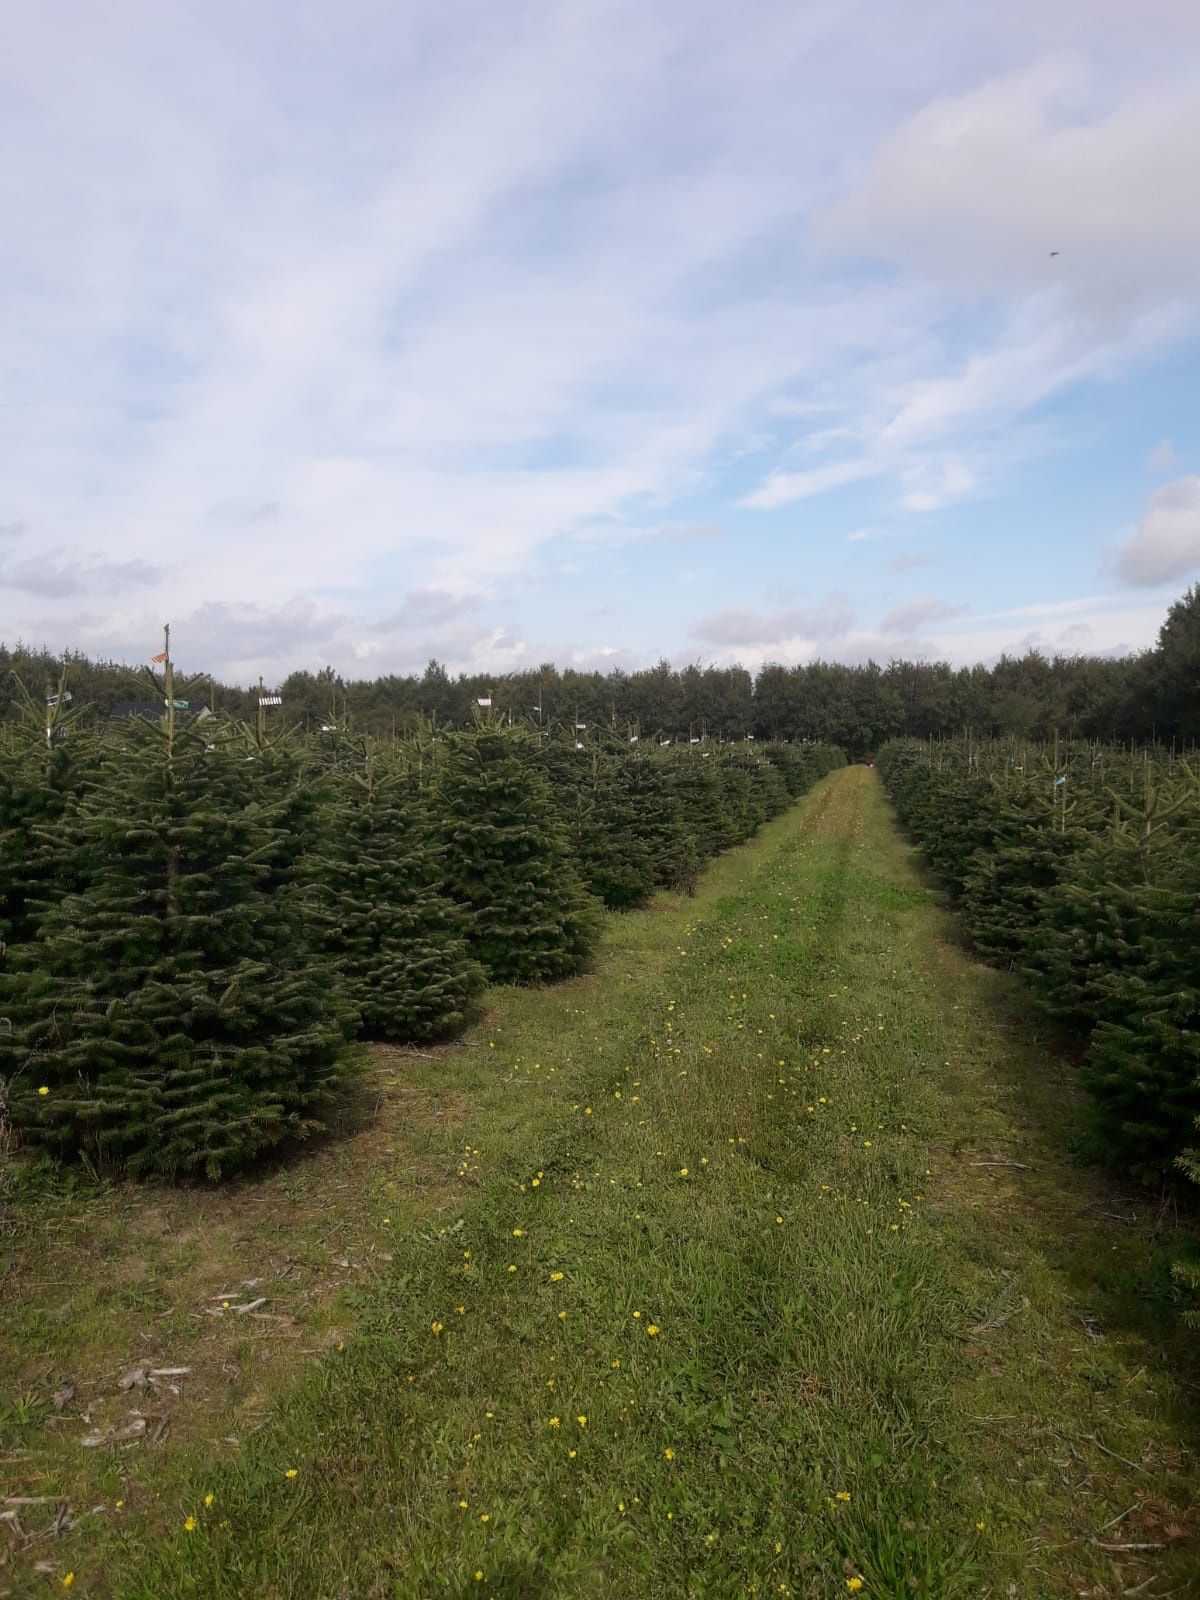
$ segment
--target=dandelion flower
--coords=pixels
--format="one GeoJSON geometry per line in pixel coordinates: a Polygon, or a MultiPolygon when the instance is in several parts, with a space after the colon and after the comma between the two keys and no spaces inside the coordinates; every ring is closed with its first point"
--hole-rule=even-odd
{"type": "MultiPolygon", "coordinates": [[[[38,1095],[44,1097],[48,1095],[50,1091],[48,1086],[44,1085],[38,1087],[38,1095]]],[[[70,1574],[71,1580],[73,1583],[73,1574],[70,1574]]]]}
{"type": "Polygon", "coordinates": [[[852,1592],[859,1592],[864,1586],[864,1581],[859,1575],[846,1579],[846,1587],[852,1592]]]}
{"type": "Polygon", "coordinates": [[[206,1509],[211,1508],[214,1503],[215,1497],[214,1492],[209,1492],[205,1494],[203,1503],[206,1509]]]}
{"type": "Polygon", "coordinates": [[[978,1521],[975,1526],[976,1526],[976,1530],[982,1532],[986,1527],[986,1523],[983,1521],[978,1521]]]}
{"type": "Polygon", "coordinates": [[[481,1523],[485,1524],[490,1522],[490,1514],[486,1513],[481,1514],[479,1519],[481,1523]]]}
{"type": "Polygon", "coordinates": [[[443,1324],[439,1321],[434,1321],[431,1325],[431,1330],[435,1336],[440,1335],[443,1330],[443,1324]]]}
{"type": "Polygon", "coordinates": [[[549,1418],[548,1421],[548,1426],[556,1429],[560,1427],[560,1419],[557,1415],[549,1418]]]}
{"type": "Polygon", "coordinates": [[[465,1499],[461,1499],[458,1503],[460,1509],[469,1509],[469,1502],[465,1499]]]}
{"type": "Polygon", "coordinates": [[[836,1500],[840,1502],[847,1503],[851,1502],[851,1493],[844,1491],[839,1491],[836,1495],[836,1500]]]}
{"type": "Polygon", "coordinates": [[[68,1588],[72,1587],[75,1579],[75,1575],[73,1571],[69,1571],[62,1576],[61,1583],[64,1588],[68,1588]]]}
{"type": "Polygon", "coordinates": [[[478,1582],[482,1582],[484,1578],[484,1573],[481,1569],[477,1569],[474,1575],[475,1580],[478,1582]]]}
{"type": "Polygon", "coordinates": [[[660,1329],[658,1325],[651,1323],[647,1328],[647,1334],[652,1337],[656,1336],[660,1333],[660,1329]]]}
{"type": "Polygon", "coordinates": [[[580,1428],[586,1428],[588,1420],[586,1415],[581,1414],[577,1416],[576,1421],[580,1428]]]}
{"type": "Polygon", "coordinates": [[[555,1271],[550,1276],[550,1281],[555,1283],[562,1281],[564,1277],[564,1273],[560,1271],[555,1271]]]}
{"type": "Polygon", "coordinates": [[[679,1175],[685,1179],[688,1175],[689,1170],[686,1166],[679,1169],[679,1175]]]}
{"type": "Polygon", "coordinates": [[[669,1447],[664,1450],[664,1457],[669,1461],[675,1460],[675,1451],[669,1447]]]}
{"type": "Polygon", "coordinates": [[[283,1475],[290,1480],[295,1479],[298,1475],[298,1469],[294,1468],[288,1468],[283,1475]]]}
{"type": "Polygon", "coordinates": [[[519,1228],[513,1228],[512,1233],[514,1238],[519,1238],[523,1237],[523,1230],[519,1228]]]}
{"type": "Polygon", "coordinates": [[[518,1270],[515,1264],[510,1264],[506,1270],[510,1273],[514,1273],[518,1270]]]}
{"type": "Polygon", "coordinates": [[[184,1521],[183,1526],[185,1531],[189,1533],[195,1531],[197,1524],[196,1518],[190,1514],[184,1521]]]}

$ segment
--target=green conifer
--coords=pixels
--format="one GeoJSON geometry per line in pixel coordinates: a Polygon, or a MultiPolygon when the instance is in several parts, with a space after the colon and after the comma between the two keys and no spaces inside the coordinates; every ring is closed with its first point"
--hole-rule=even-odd
{"type": "Polygon", "coordinates": [[[0,1075],[8,1080],[11,1112],[28,1141],[64,1156],[82,1155],[104,1168],[220,1176],[285,1140],[313,1133],[345,1081],[352,1014],[340,997],[334,975],[302,942],[294,894],[278,875],[280,809],[248,787],[245,748],[211,722],[180,728],[175,717],[168,673],[166,718],[156,725],[132,718],[108,735],[100,776],[79,804],[78,825],[86,869],[82,883],[41,917],[36,945],[24,944],[0,980],[0,1009],[14,1024],[0,1039],[0,1075]]]}
{"type": "Polygon", "coordinates": [[[443,845],[443,888],[461,912],[470,949],[494,981],[528,983],[558,979],[581,969],[600,930],[600,907],[585,889],[575,865],[540,762],[533,734],[519,727],[505,727],[494,717],[480,719],[475,727],[448,734],[437,748],[430,794],[430,813],[443,845]]]}
{"type": "Polygon", "coordinates": [[[419,1043],[449,1035],[462,1026],[484,981],[483,969],[471,958],[454,905],[438,890],[439,851],[426,822],[418,790],[399,751],[374,741],[345,735],[336,762],[321,782],[322,802],[314,824],[314,849],[306,863],[305,915],[310,937],[335,963],[347,993],[360,1014],[360,1029],[366,1037],[419,1043]]]}

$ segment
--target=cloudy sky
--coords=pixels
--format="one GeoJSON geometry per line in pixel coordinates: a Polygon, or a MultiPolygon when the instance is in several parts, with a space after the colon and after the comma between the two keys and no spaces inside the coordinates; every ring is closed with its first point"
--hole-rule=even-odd
{"type": "Polygon", "coordinates": [[[741,0],[436,0],[196,0],[4,0],[0,81],[0,638],[142,659],[169,618],[181,661],[242,679],[331,662],[349,675],[413,669],[435,655],[458,670],[502,670],[547,659],[585,664],[945,655],[962,662],[1026,647],[1113,652],[1151,643],[1168,602],[1200,574],[1200,13],[1194,0],[741,0]]]}

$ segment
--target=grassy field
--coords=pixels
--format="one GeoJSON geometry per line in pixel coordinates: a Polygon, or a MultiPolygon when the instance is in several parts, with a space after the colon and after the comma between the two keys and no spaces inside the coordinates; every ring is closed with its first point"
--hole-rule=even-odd
{"type": "Polygon", "coordinates": [[[1014,986],[971,961],[915,867],[871,772],[848,768],[707,873],[697,896],[611,920],[595,973],[549,991],[493,991],[488,1019],[451,1051],[379,1054],[353,1126],[289,1167],[221,1192],[50,1191],[18,1201],[4,1239],[3,1426],[10,1551],[0,1593],[161,1597],[361,1597],[1089,1596],[1197,1594],[1197,1370],[1187,1348],[1166,1348],[1169,1243],[1151,1217],[1063,1155],[1074,1099],[1067,1068],[1037,1041],[1014,986]],[[190,1371],[122,1391],[121,1377],[166,1366],[190,1371]]]}

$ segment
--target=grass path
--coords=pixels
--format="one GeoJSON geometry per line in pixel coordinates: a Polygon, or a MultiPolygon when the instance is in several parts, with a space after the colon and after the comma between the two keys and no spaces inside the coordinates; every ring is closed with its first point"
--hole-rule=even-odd
{"type": "Polygon", "coordinates": [[[354,1296],[355,1331],[297,1371],[260,1429],[233,1447],[183,1447],[151,1472],[112,1454],[110,1493],[130,1483],[128,1505],[95,1517],[74,1551],[77,1595],[330,1600],[405,1597],[1023,1596],[1200,1594],[1193,1537],[1198,1476],[1185,1442],[1183,1381],[1153,1339],[1157,1259],[1151,1234],[1061,1153],[1071,1098],[1061,1067],[1032,1040],[1013,990],[955,948],[949,920],[920,880],[872,773],[847,768],[707,874],[699,898],[614,920],[594,975],[549,991],[498,991],[488,1022],[447,1058],[409,1062],[416,1096],[452,1095],[463,1120],[414,1133],[431,1185],[411,1182],[411,1149],[379,1147],[354,1227],[391,1258],[354,1296]]]}

